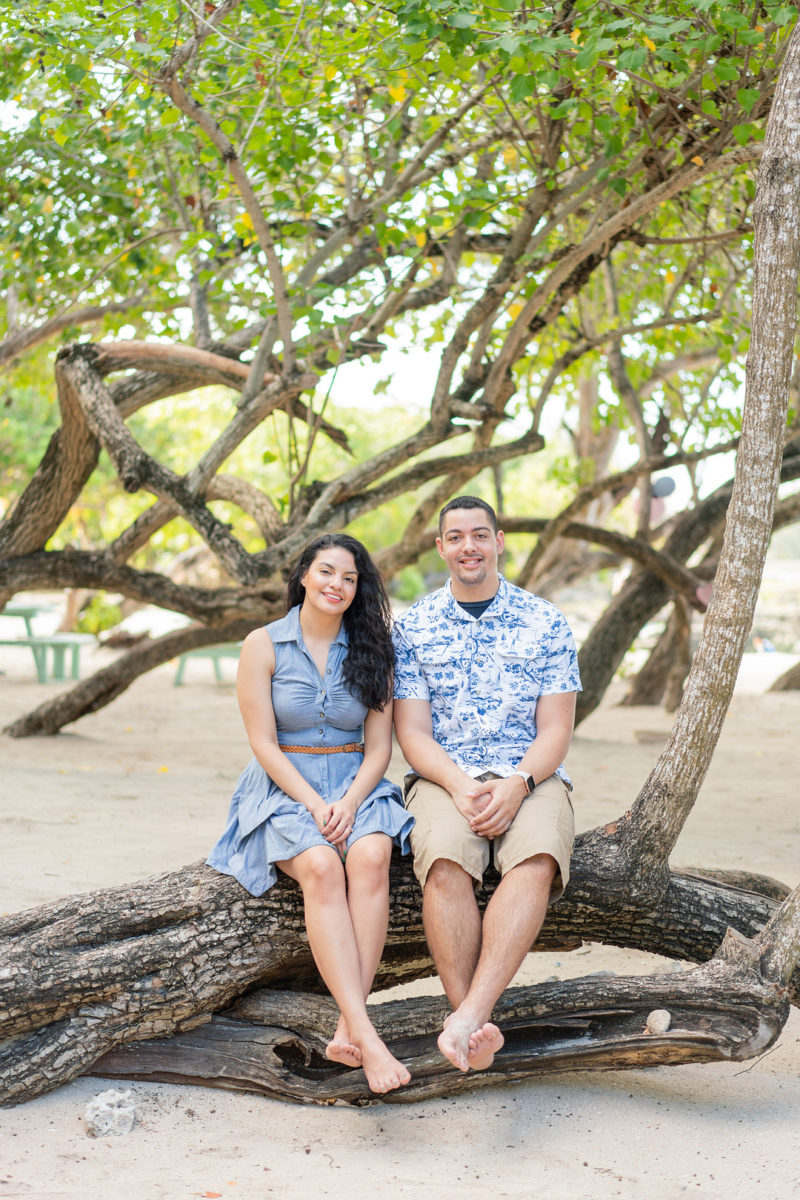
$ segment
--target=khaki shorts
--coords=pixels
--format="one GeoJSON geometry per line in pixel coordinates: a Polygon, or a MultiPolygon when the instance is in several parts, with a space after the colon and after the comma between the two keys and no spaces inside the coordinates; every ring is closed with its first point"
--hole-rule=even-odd
{"type": "Polygon", "coordinates": [[[480,881],[493,853],[496,868],[502,874],[537,854],[550,854],[559,866],[551,888],[549,904],[560,898],[569,880],[569,867],[574,835],[574,815],[569,788],[555,773],[537,785],[535,791],[524,800],[507,832],[491,840],[474,833],[446,790],[428,780],[413,775],[407,779],[405,803],[407,809],[416,819],[410,834],[414,872],[423,888],[429,869],[438,858],[454,861],[476,880],[480,881]]]}

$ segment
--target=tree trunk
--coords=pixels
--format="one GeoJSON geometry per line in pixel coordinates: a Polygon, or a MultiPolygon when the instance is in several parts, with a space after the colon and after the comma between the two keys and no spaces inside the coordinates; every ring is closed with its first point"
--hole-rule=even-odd
{"type": "Polygon", "coordinates": [[[786,671],[774,682],[768,690],[771,691],[783,691],[800,689],[800,662],[786,671]]]}
{"type": "Polygon", "coordinates": [[[690,613],[681,600],[676,599],[669,620],[643,667],[633,678],[628,691],[621,703],[626,706],[657,705],[663,701],[666,711],[675,711],[680,703],[684,682],[691,665],[690,643],[691,621],[690,613]]]}

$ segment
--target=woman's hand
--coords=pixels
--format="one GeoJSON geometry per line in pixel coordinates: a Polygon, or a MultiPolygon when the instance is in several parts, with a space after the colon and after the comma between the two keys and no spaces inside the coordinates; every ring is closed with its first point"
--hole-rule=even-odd
{"type": "Polygon", "coordinates": [[[345,796],[340,800],[328,806],[326,812],[326,818],[320,828],[323,835],[331,844],[342,850],[353,829],[357,805],[345,796]]]}

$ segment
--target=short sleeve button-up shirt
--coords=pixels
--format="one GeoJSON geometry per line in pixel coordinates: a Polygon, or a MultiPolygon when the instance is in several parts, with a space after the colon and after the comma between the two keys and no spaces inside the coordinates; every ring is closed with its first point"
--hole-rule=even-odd
{"type": "MultiPolygon", "coordinates": [[[[554,604],[509,583],[501,575],[498,593],[477,620],[461,607],[453,596],[449,583],[416,603],[396,621],[393,632],[396,660],[394,684],[395,699],[424,699],[430,702],[434,739],[462,769],[474,777],[488,770],[504,776],[513,771],[536,736],[536,709],[539,696],[581,690],[574,639],[564,616],[554,604]]],[[[556,771],[569,785],[570,781],[562,765],[556,771]]]]}

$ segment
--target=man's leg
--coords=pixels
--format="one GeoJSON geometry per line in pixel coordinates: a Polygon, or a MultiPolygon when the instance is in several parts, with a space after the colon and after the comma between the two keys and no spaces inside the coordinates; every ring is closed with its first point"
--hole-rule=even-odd
{"type": "Polygon", "coordinates": [[[472,832],[468,822],[456,808],[449,793],[440,786],[419,777],[409,790],[406,807],[416,820],[410,835],[414,861],[414,871],[423,890],[423,920],[429,947],[446,993],[454,1009],[462,1002],[471,982],[480,951],[481,921],[474,893],[474,881],[481,877],[489,861],[489,843],[472,832]]]}
{"type": "Polygon", "coordinates": [[[502,1035],[489,1020],[495,1003],[510,982],[538,935],[546,913],[552,883],[558,868],[556,860],[547,854],[538,854],[514,867],[503,877],[486,909],[478,960],[466,993],[451,1016],[446,1019],[439,1041],[439,1049],[459,1070],[486,1069],[503,1043],[502,1035]]]}
{"type": "Polygon", "coordinates": [[[479,958],[481,946],[481,918],[475,898],[473,878],[456,863],[440,857],[432,865],[428,872],[423,891],[423,920],[427,942],[446,995],[454,1011],[460,1006],[468,993],[479,958]]]}

